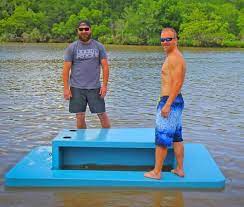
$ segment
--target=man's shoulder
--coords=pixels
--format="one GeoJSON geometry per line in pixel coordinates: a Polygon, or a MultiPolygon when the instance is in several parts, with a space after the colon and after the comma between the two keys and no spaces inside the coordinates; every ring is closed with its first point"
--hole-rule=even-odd
{"type": "Polygon", "coordinates": [[[184,61],[184,58],[181,52],[179,51],[177,51],[173,53],[168,56],[168,59],[171,63],[171,61],[175,61],[179,60],[180,61],[184,61]]]}
{"type": "Polygon", "coordinates": [[[173,53],[170,55],[169,55],[167,59],[168,59],[168,64],[173,66],[173,65],[177,66],[175,65],[184,65],[185,63],[185,61],[183,55],[182,56],[181,52],[176,52],[178,53],[173,53]]]}
{"type": "Polygon", "coordinates": [[[95,45],[99,47],[100,48],[105,46],[100,42],[96,40],[92,39],[92,41],[95,45]]]}
{"type": "Polygon", "coordinates": [[[71,43],[69,43],[68,48],[72,48],[75,47],[76,44],[77,46],[78,40],[77,40],[71,43]]]}

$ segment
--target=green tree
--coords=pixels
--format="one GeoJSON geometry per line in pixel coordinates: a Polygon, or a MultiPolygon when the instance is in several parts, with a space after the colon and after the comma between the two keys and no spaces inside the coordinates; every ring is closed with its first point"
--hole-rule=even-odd
{"type": "Polygon", "coordinates": [[[216,14],[221,17],[221,21],[224,23],[228,23],[229,27],[228,26],[228,31],[233,34],[238,35],[240,31],[237,25],[237,21],[239,16],[239,12],[236,8],[235,5],[228,3],[224,3],[226,4],[223,4],[216,6],[215,7],[216,14]]]}
{"type": "Polygon", "coordinates": [[[101,36],[103,36],[111,31],[109,27],[109,22],[107,18],[103,18],[103,15],[101,11],[93,9],[89,10],[88,8],[82,8],[78,14],[77,15],[73,14],[69,18],[66,22],[62,22],[58,24],[54,24],[52,29],[52,33],[54,37],[61,41],[65,40],[65,39],[70,41],[75,39],[76,35],[76,33],[75,29],[77,26],[78,22],[82,19],[88,19],[91,21],[93,33],[93,37],[96,39],[101,36]]]}
{"type": "Polygon", "coordinates": [[[1,36],[7,33],[13,34],[17,37],[21,37],[24,32],[26,33],[30,33],[34,28],[40,28],[45,31],[45,26],[41,26],[46,24],[45,23],[45,17],[43,13],[34,13],[33,11],[22,6],[18,6],[12,15],[1,20],[0,23],[0,32],[1,36]]]}
{"type": "Polygon", "coordinates": [[[240,11],[240,13],[237,21],[237,25],[239,29],[240,33],[239,31],[239,36],[240,40],[244,41],[244,9],[243,7],[240,11]]]}
{"type": "Polygon", "coordinates": [[[157,42],[158,42],[158,38],[161,26],[158,23],[159,9],[159,5],[157,1],[150,1],[142,0],[138,6],[137,8],[133,8],[132,6],[125,8],[123,15],[123,20],[118,20],[116,23],[115,31],[119,32],[118,33],[116,39],[121,39],[121,42],[127,44],[145,44],[149,43],[154,44],[155,42],[155,38],[157,38],[157,42]]]}
{"type": "Polygon", "coordinates": [[[185,45],[202,46],[238,46],[243,45],[244,28],[243,17],[244,0],[150,0],[63,0],[2,0],[0,3],[0,41],[25,41],[29,42],[50,41],[73,41],[76,37],[75,27],[80,19],[88,19],[92,22],[93,38],[107,43],[122,44],[137,44],[156,45],[160,44],[159,40],[160,32],[163,27],[171,27],[175,28],[181,38],[179,42],[185,45]]]}
{"type": "Polygon", "coordinates": [[[185,45],[200,46],[219,46],[223,45],[223,42],[227,40],[232,40],[236,39],[234,34],[231,33],[229,29],[229,25],[228,21],[222,18],[216,11],[216,6],[212,4],[206,3],[207,4],[202,4],[196,3],[198,4],[191,4],[188,8],[188,12],[186,9],[186,13],[183,17],[183,22],[180,27],[180,43],[185,45]]]}

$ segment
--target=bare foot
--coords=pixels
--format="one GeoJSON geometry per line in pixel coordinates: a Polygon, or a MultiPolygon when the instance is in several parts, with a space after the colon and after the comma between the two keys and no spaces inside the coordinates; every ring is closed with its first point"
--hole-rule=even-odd
{"type": "Polygon", "coordinates": [[[171,173],[175,174],[180,177],[184,177],[185,176],[183,170],[176,169],[172,169],[174,170],[171,170],[171,173]]]}
{"type": "Polygon", "coordinates": [[[145,177],[149,178],[154,179],[160,180],[161,179],[161,175],[159,172],[158,174],[156,173],[152,170],[152,171],[145,173],[144,176],[145,177]]]}

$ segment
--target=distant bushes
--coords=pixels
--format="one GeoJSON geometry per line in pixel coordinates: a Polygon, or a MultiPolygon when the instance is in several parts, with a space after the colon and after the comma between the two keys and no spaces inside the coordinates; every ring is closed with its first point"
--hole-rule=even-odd
{"type": "Polygon", "coordinates": [[[177,31],[180,39],[179,44],[184,46],[223,47],[244,47],[244,5],[239,1],[217,0],[202,1],[192,0],[139,0],[135,1],[127,0],[49,0],[35,0],[33,1],[21,0],[15,1],[2,1],[0,4],[0,41],[41,42],[70,42],[76,39],[75,27],[80,19],[88,19],[92,22],[93,37],[104,43],[113,44],[144,45],[160,45],[159,37],[162,28],[168,26],[174,27],[177,31]]]}

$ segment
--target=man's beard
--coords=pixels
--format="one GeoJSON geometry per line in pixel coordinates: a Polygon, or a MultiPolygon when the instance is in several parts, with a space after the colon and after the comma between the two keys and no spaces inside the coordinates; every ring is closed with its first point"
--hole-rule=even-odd
{"type": "Polygon", "coordinates": [[[79,35],[79,39],[84,42],[88,42],[91,38],[91,33],[89,34],[83,35],[85,34],[79,35]]]}

